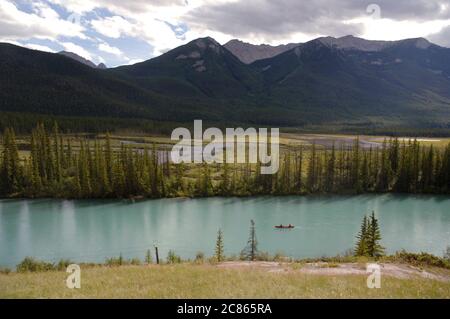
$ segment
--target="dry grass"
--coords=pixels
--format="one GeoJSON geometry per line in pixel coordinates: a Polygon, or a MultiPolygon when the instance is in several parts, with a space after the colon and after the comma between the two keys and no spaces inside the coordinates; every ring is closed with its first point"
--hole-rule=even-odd
{"type": "Polygon", "coordinates": [[[381,289],[367,289],[365,275],[343,275],[337,276],[305,274],[295,270],[284,272],[272,272],[254,268],[242,269],[229,269],[208,265],[180,264],[180,265],[100,267],[82,269],[81,280],[81,289],[69,290],[65,285],[65,280],[68,274],[64,272],[25,273],[0,274],[0,298],[450,298],[450,283],[421,278],[401,279],[383,276],[381,289]]]}

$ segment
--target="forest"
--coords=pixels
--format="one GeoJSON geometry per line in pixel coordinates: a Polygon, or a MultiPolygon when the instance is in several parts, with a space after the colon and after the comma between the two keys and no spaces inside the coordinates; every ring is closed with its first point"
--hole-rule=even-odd
{"type": "Polygon", "coordinates": [[[361,148],[357,139],[352,147],[341,146],[322,149],[316,145],[292,147],[280,153],[280,169],[275,175],[260,175],[260,164],[174,164],[169,161],[168,151],[156,145],[139,147],[123,144],[118,147],[113,147],[108,133],[103,141],[86,137],[66,138],[55,123],[52,129],[46,129],[44,124],[38,124],[31,134],[29,144],[30,154],[25,156],[20,154],[14,129],[5,128],[1,139],[0,172],[0,197],[5,198],[29,198],[46,197],[69,198],[146,198],[273,195],[320,194],[326,193],[353,194],[373,192],[423,193],[450,194],[450,144],[443,148],[421,145],[417,140],[401,141],[396,138],[385,139],[381,147],[361,148]]]}

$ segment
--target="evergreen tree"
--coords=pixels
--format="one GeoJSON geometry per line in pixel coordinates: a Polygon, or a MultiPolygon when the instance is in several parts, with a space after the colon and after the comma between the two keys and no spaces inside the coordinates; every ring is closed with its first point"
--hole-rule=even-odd
{"type": "Polygon", "coordinates": [[[357,236],[357,243],[355,249],[355,255],[358,256],[367,256],[368,254],[368,235],[369,235],[368,231],[370,227],[369,222],[367,216],[364,216],[361,224],[360,231],[357,236]]]}
{"type": "Polygon", "coordinates": [[[379,226],[378,221],[375,216],[376,215],[373,211],[371,215],[369,218],[367,232],[368,233],[367,240],[367,252],[370,257],[379,257],[383,255],[384,255],[384,247],[381,246],[379,242],[380,242],[381,238],[381,234],[379,226]]]}
{"type": "Polygon", "coordinates": [[[10,194],[18,192],[21,188],[22,178],[22,167],[19,162],[19,157],[18,150],[16,142],[14,130],[10,129],[6,129],[3,136],[3,147],[1,164],[0,169],[0,180],[1,178],[0,192],[4,194],[10,194]]]}
{"type": "Polygon", "coordinates": [[[325,190],[328,192],[333,192],[335,188],[335,163],[336,159],[335,152],[335,146],[333,142],[331,153],[329,159],[327,160],[327,164],[325,182],[325,190]]]}
{"type": "Polygon", "coordinates": [[[311,155],[308,168],[307,181],[307,188],[309,192],[314,192],[316,188],[317,178],[317,166],[316,147],[315,142],[313,142],[311,150],[311,155]]]}
{"type": "Polygon", "coordinates": [[[224,248],[223,237],[223,233],[221,229],[219,229],[216,242],[215,251],[215,256],[218,262],[222,262],[224,259],[224,248]]]}
{"type": "Polygon", "coordinates": [[[250,231],[249,238],[247,244],[247,245],[241,252],[241,258],[245,260],[255,261],[256,258],[258,253],[256,234],[255,223],[252,219],[251,221],[250,231]]]}

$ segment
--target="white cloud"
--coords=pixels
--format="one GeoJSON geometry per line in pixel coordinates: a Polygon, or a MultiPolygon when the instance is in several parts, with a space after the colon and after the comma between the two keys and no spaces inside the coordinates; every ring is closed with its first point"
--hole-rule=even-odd
{"type": "MultiPolygon", "coordinates": [[[[93,10],[97,8],[106,8],[112,12],[116,12],[122,14],[130,14],[142,12],[157,8],[167,7],[186,6],[186,0],[135,0],[131,1],[115,0],[48,0],[51,2],[62,6],[68,9],[69,11],[82,14],[93,10]]],[[[199,0],[192,0],[195,2],[199,0]]]]}
{"type": "Polygon", "coordinates": [[[432,34],[434,34],[440,31],[445,27],[450,25],[450,20],[413,21],[398,21],[390,19],[374,19],[367,17],[363,18],[348,20],[347,23],[360,23],[364,25],[364,30],[361,35],[363,38],[374,40],[398,40],[407,38],[426,37],[432,34]]]}
{"type": "Polygon", "coordinates": [[[52,49],[47,46],[37,44],[33,44],[31,43],[32,44],[27,44],[24,46],[30,49],[42,51],[46,52],[55,53],[55,50],[52,49]]]}
{"type": "Polygon", "coordinates": [[[32,1],[31,4],[34,12],[41,17],[45,19],[58,19],[60,18],[58,13],[54,10],[46,3],[38,1],[32,1]]]}
{"type": "Polygon", "coordinates": [[[71,42],[61,42],[60,44],[63,46],[65,51],[68,51],[76,54],[88,60],[92,61],[93,59],[91,55],[87,50],[80,46],[71,42]]]}
{"type": "Polygon", "coordinates": [[[125,64],[130,65],[131,65],[145,61],[142,59],[129,59],[127,63],[125,64]]]}
{"type": "Polygon", "coordinates": [[[121,57],[123,56],[123,53],[119,48],[111,46],[107,43],[105,42],[103,42],[99,44],[98,47],[99,50],[116,56],[121,57]]]}
{"type": "MultiPolygon", "coordinates": [[[[28,1],[31,5],[31,13],[19,10],[21,1],[9,0],[0,0],[0,40],[19,41],[35,38],[62,41],[70,46],[67,50],[86,57],[100,58],[88,52],[74,39],[66,39],[72,37],[86,38],[85,31],[94,32],[112,39],[131,37],[148,43],[153,49],[152,55],[155,56],[200,37],[211,36],[219,42],[224,43],[235,37],[254,44],[266,43],[274,45],[291,42],[304,42],[320,36],[330,35],[337,36],[352,34],[371,39],[393,40],[412,37],[424,37],[438,33],[450,24],[450,7],[445,3],[449,0],[376,0],[381,8],[381,19],[373,19],[366,13],[367,3],[361,0],[319,0],[315,1],[279,0],[137,0],[130,1],[116,0],[38,0],[28,1]],[[68,15],[73,13],[80,14],[84,25],[70,23],[61,13],[57,6],[63,7],[68,15]]],[[[104,52],[107,60],[109,54],[120,58],[112,61],[128,61],[124,52],[136,52],[125,47],[114,47],[92,34],[92,39],[99,51],[104,52]]],[[[444,38],[441,31],[440,41],[449,43],[444,38]]],[[[141,58],[148,58],[150,54],[146,54],[141,58]]],[[[136,63],[137,59],[129,62],[136,63]]]]}
{"type": "Polygon", "coordinates": [[[94,30],[101,34],[111,38],[118,38],[124,35],[134,35],[134,25],[120,16],[114,16],[112,17],[108,17],[91,21],[91,24],[94,30]]]}
{"type": "Polygon", "coordinates": [[[36,2],[34,6],[35,13],[29,13],[19,10],[12,2],[5,0],[0,0],[0,38],[12,40],[27,39],[35,38],[55,40],[59,36],[86,38],[83,33],[84,29],[81,25],[73,24],[68,21],[60,19],[55,11],[36,2]]]}

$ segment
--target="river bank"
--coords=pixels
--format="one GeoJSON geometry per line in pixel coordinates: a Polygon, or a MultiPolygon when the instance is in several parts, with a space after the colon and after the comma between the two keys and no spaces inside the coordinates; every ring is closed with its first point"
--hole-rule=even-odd
{"type": "Polygon", "coordinates": [[[68,289],[65,284],[68,274],[63,271],[0,274],[0,298],[359,298],[450,298],[450,270],[431,268],[420,269],[406,264],[381,264],[381,289],[369,289],[366,284],[368,276],[365,272],[365,265],[356,263],[324,263],[308,264],[294,263],[234,262],[218,264],[204,264],[186,263],[171,265],[153,265],[110,267],[90,267],[81,269],[81,289],[68,289]]]}

